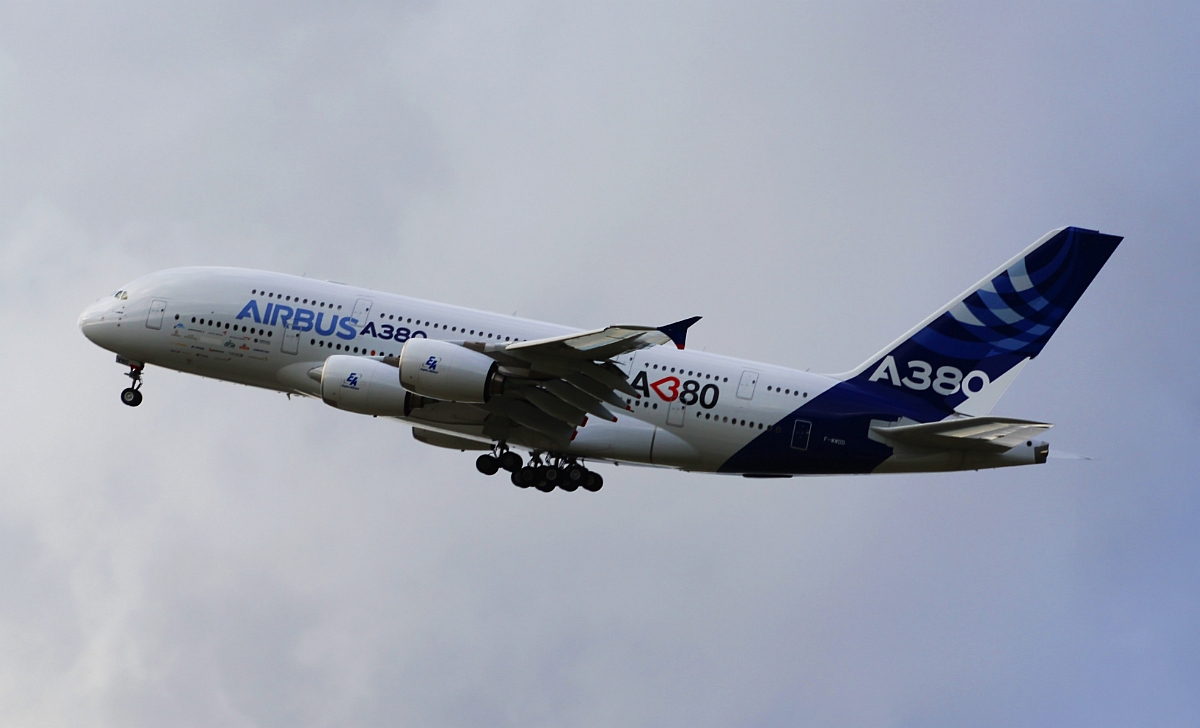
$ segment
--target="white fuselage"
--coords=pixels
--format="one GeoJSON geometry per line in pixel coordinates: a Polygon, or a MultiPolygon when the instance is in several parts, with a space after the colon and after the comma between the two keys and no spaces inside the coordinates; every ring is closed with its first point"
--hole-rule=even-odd
{"type": "MultiPolygon", "coordinates": [[[[148,275],[86,309],[79,323],[91,341],[131,361],[284,392],[320,397],[320,385],[308,373],[334,354],[379,359],[397,355],[410,337],[491,343],[542,339],[575,332],[573,328],[271,272],[229,268],[181,268],[148,275]]],[[[618,362],[633,381],[643,371],[649,396],[625,399],[629,407],[613,423],[591,417],[576,433],[567,454],[594,459],[643,463],[700,471],[717,471],[736,453],[775,427],[783,441],[791,442],[781,423],[797,410],[839,382],[834,378],[706,353],[659,346],[619,357],[618,362]]],[[[426,418],[418,411],[402,419],[420,428],[464,437],[486,439],[481,425],[466,418],[426,418]]],[[[511,442],[534,449],[537,443],[511,442]]]]}

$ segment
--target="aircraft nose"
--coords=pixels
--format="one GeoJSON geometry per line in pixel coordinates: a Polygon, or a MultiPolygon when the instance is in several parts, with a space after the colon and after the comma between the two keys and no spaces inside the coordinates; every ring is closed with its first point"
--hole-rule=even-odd
{"type": "Polygon", "coordinates": [[[78,324],[82,332],[89,340],[98,345],[106,348],[106,342],[110,338],[107,334],[112,327],[112,323],[106,321],[111,304],[108,300],[102,299],[86,307],[79,317],[78,324]]]}
{"type": "Polygon", "coordinates": [[[78,322],[79,328],[84,329],[89,324],[98,321],[107,302],[103,299],[93,303],[83,310],[79,318],[78,322]]]}

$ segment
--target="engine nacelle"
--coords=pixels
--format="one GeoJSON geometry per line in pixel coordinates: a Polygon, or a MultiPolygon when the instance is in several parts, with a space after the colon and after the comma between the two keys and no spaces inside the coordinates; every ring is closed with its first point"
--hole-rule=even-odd
{"type": "Polygon", "coordinates": [[[470,403],[486,403],[492,396],[502,393],[504,380],[498,369],[498,362],[483,354],[448,342],[423,338],[409,338],[401,351],[399,380],[403,387],[416,394],[440,400],[470,403]]]}
{"type": "Polygon", "coordinates": [[[397,368],[372,359],[351,356],[335,355],[329,357],[321,368],[312,370],[311,374],[319,373],[322,399],[326,404],[355,413],[383,416],[404,416],[407,391],[400,385],[397,368]]]}

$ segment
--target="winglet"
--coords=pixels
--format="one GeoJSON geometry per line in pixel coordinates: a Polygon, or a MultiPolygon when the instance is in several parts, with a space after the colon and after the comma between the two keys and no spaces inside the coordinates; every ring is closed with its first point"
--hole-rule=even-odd
{"type": "Polygon", "coordinates": [[[657,330],[665,334],[674,342],[678,349],[684,349],[687,331],[690,327],[700,320],[701,316],[696,316],[656,328],[657,330]]]}

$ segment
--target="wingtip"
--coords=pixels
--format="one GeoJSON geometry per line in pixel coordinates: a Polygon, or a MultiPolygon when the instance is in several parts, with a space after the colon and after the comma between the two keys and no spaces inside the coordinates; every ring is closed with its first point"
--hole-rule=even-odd
{"type": "Polygon", "coordinates": [[[695,316],[656,328],[657,330],[668,336],[680,351],[685,348],[687,331],[693,325],[703,317],[695,316]]]}

